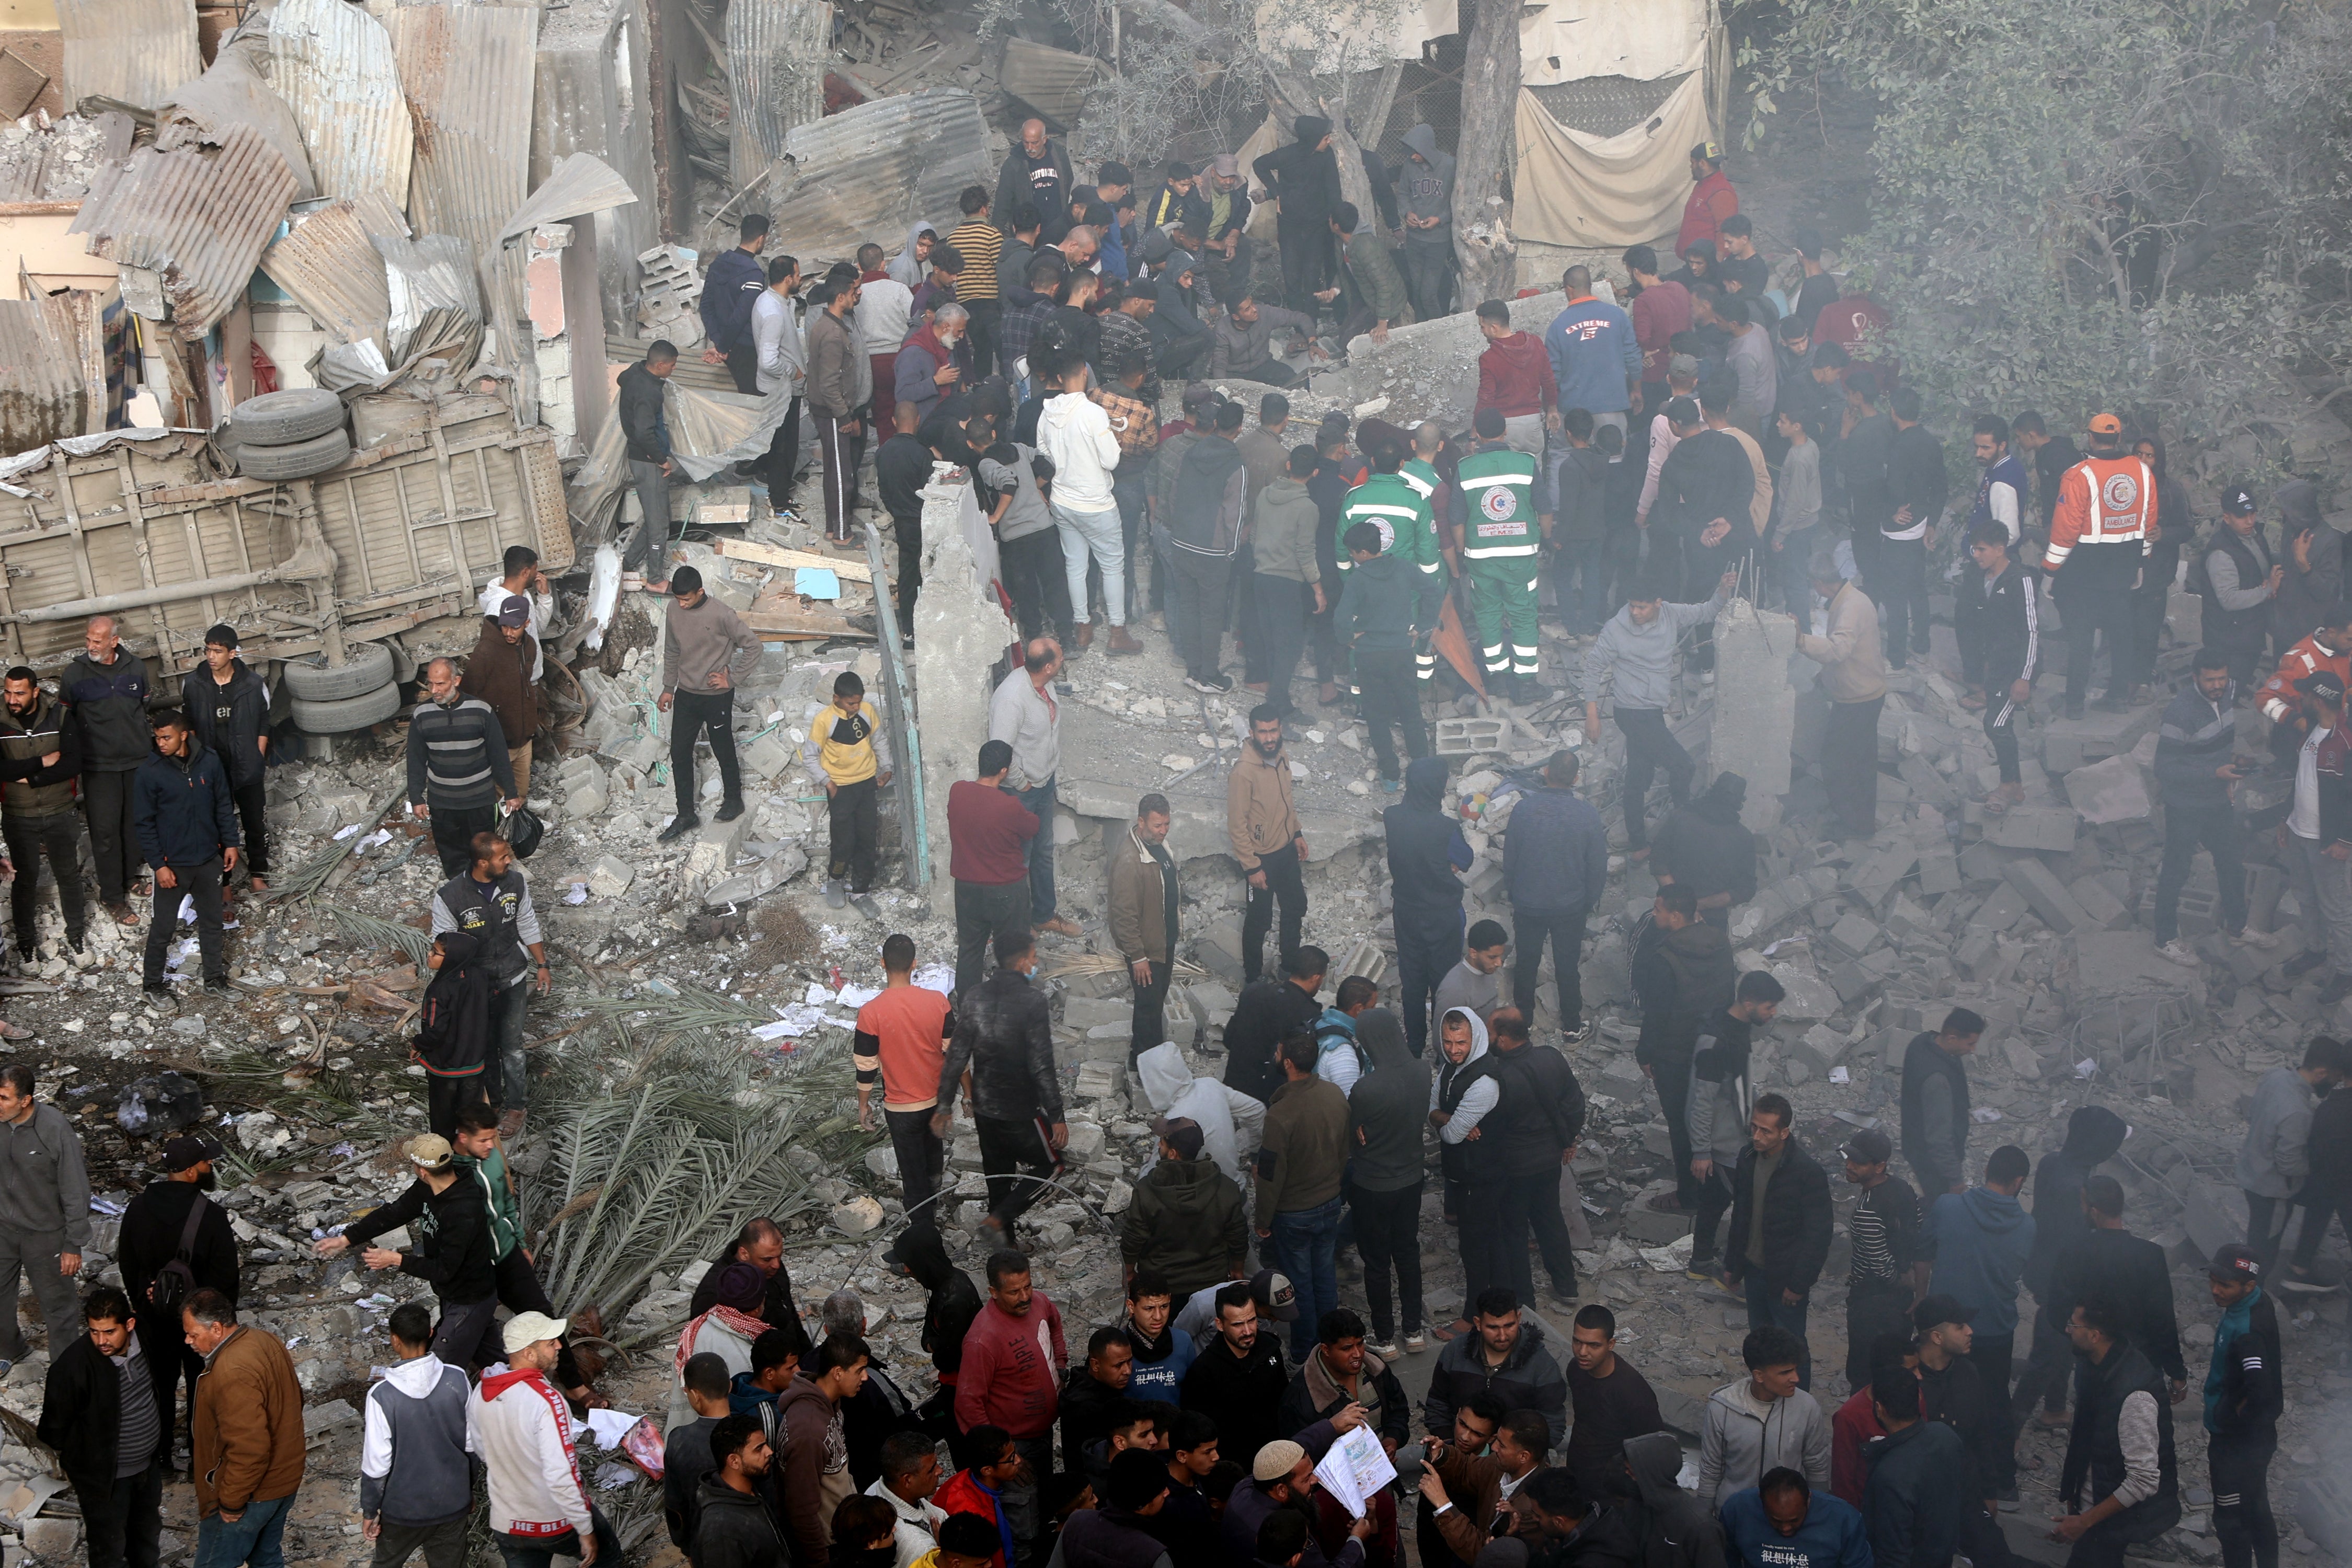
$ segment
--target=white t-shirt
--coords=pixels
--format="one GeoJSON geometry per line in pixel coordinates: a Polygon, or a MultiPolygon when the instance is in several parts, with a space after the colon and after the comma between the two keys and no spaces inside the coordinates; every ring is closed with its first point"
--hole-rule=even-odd
{"type": "Polygon", "coordinates": [[[863,282],[858,303],[851,309],[866,355],[896,354],[907,338],[912,301],[912,291],[902,283],[885,277],[863,282]]]}
{"type": "Polygon", "coordinates": [[[2290,832],[2299,838],[2315,841],[2320,837],[2320,822],[2316,751],[2330,731],[2325,727],[2314,729],[2303,745],[2298,757],[2294,800],[2286,824],[2290,832]]]}
{"type": "MultiPolygon", "coordinates": [[[[532,677],[535,682],[544,678],[545,626],[551,596],[526,592],[520,595],[530,604],[530,618],[527,628],[534,641],[537,651],[532,677]]],[[[481,613],[495,618],[510,592],[500,578],[495,576],[484,585],[478,601],[481,613]]]]}

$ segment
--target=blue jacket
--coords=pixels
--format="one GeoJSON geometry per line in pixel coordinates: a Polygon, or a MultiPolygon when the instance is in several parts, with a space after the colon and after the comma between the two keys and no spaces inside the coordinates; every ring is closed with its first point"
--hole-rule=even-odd
{"type": "Polygon", "coordinates": [[[150,867],[189,866],[219,861],[223,847],[242,845],[229,778],[218,757],[190,737],[186,756],[174,759],[153,751],[133,777],[134,822],[142,858],[150,867]]]}
{"type": "Polygon", "coordinates": [[[1967,1497],[1969,1457],[1960,1437],[1943,1422],[1923,1420],[1870,1444],[1864,1449],[1867,1473],[1863,1510],[1875,1568],[1946,1568],[1951,1563],[1967,1511],[1978,1505],[1967,1497]]]}
{"type": "Polygon", "coordinates": [[[1923,1250],[1934,1261],[1929,1291],[1951,1296],[1978,1313],[1975,1326],[1980,1334],[2005,1335],[2014,1333],[2018,1320],[2017,1296],[2021,1276],[2032,1249],[2035,1222],[2016,1199],[1982,1186],[1935,1198],[1920,1232],[1923,1250]]]}
{"type": "Polygon", "coordinates": [[[1643,360],[1628,312],[1617,306],[1589,298],[1569,304],[1546,329],[1544,340],[1559,390],[1559,406],[1563,412],[1579,406],[1595,413],[1626,412],[1630,409],[1629,377],[1638,382],[1643,360]]]}
{"type": "Polygon", "coordinates": [[[1598,809],[1571,791],[1539,786],[1527,790],[1512,811],[1505,833],[1504,871],[1508,894],[1514,909],[1528,915],[1591,908],[1602,894],[1607,878],[1607,833],[1598,809]]]}
{"type": "Polygon", "coordinates": [[[1793,1536],[1782,1536],[1767,1519],[1758,1489],[1750,1488],[1733,1494],[1720,1506],[1718,1517],[1724,1529],[1728,1560],[1739,1568],[1874,1568],[1867,1531],[1860,1511],[1819,1487],[1811,1495],[1806,1519],[1793,1536]]]}
{"type": "Polygon", "coordinates": [[[711,344],[725,354],[749,343],[751,310],[767,284],[765,267],[761,259],[736,246],[715,258],[707,271],[698,309],[711,344]]]}

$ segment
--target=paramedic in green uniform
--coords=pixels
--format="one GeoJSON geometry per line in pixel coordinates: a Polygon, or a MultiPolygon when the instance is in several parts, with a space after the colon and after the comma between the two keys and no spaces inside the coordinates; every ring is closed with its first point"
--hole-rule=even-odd
{"type": "Polygon", "coordinates": [[[1479,410],[1473,423],[1480,444],[1459,464],[1457,482],[1465,499],[1460,553],[1471,590],[1490,695],[1515,701],[1531,696],[1538,670],[1537,584],[1538,551],[1549,538],[1554,519],[1536,508],[1537,458],[1509,447],[1504,440],[1505,416],[1492,407],[1479,410]]]}

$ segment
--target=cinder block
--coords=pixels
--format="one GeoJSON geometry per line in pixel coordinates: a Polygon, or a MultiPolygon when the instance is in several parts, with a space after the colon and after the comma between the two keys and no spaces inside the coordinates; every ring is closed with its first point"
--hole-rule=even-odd
{"type": "Polygon", "coordinates": [[[2072,852],[2077,825],[2074,811],[2062,807],[2015,807],[1986,828],[1986,841],[2006,848],[2059,853],[2072,852]]]}
{"type": "Polygon", "coordinates": [[[2030,858],[2013,862],[2004,868],[2004,876],[2046,925],[2061,935],[2099,928],[2099,923],[2094,920],[2045,864],[2037,859],[2030,858]]]}
{"type": "Polygon", "coordinates": [[[2121,930],[2132,923],[2130,912],[2107,886],[2096,876],[2084,876],[2069,884],[2068,891],[2089,917],[2105,930],[2121,930]]]}
{"type": "Polygon", "coordinates": [[[1969,931],[1992,935],[2007,931],[2027,912],[2028,905],[2023,895],[2015,886],[2005,881],[1994,890],[1968,921],[1969,931]]]}

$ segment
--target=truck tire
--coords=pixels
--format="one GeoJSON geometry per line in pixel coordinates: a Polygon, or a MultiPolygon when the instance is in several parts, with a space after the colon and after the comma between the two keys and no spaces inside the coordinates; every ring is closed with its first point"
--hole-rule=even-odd
{"type": "Polygon", "coordinates": [[[295,699],[316,704],[347,699],[367,695],[394,680],[394,656],[390,648],[377,642],[353,645],[344,664],[331,668],[317,656],[287,662],[284,667],[285,685],[295,699]]]}
{"type": "Polygon", "coordinates": [[[305,442],[345,426],[345,410],[340,396],[330,391],[313,388],[264,393],[235,407],[230,415],[228,423],[236,444],[244,446],[281,446],[305,442]]]}
{"type": "Polygon", "coordinates": [[[326,701],[314,701],[298,697],[291,702],[293,717],[298,728],[310,735],[333,735],[364,729],[398,715],[402,706],[399,686],[388,684],[359,696],[326,701]]]}
{"type": "Polygon", "coordinates": [[[243,476],[264,480],[289,480],[311,476],[338,467],[350,459],[352,451],[348,434],[339,427],[320,435],[299,442],[278,445],[241,444],[236,448],[238,473],[243,476]]]}

